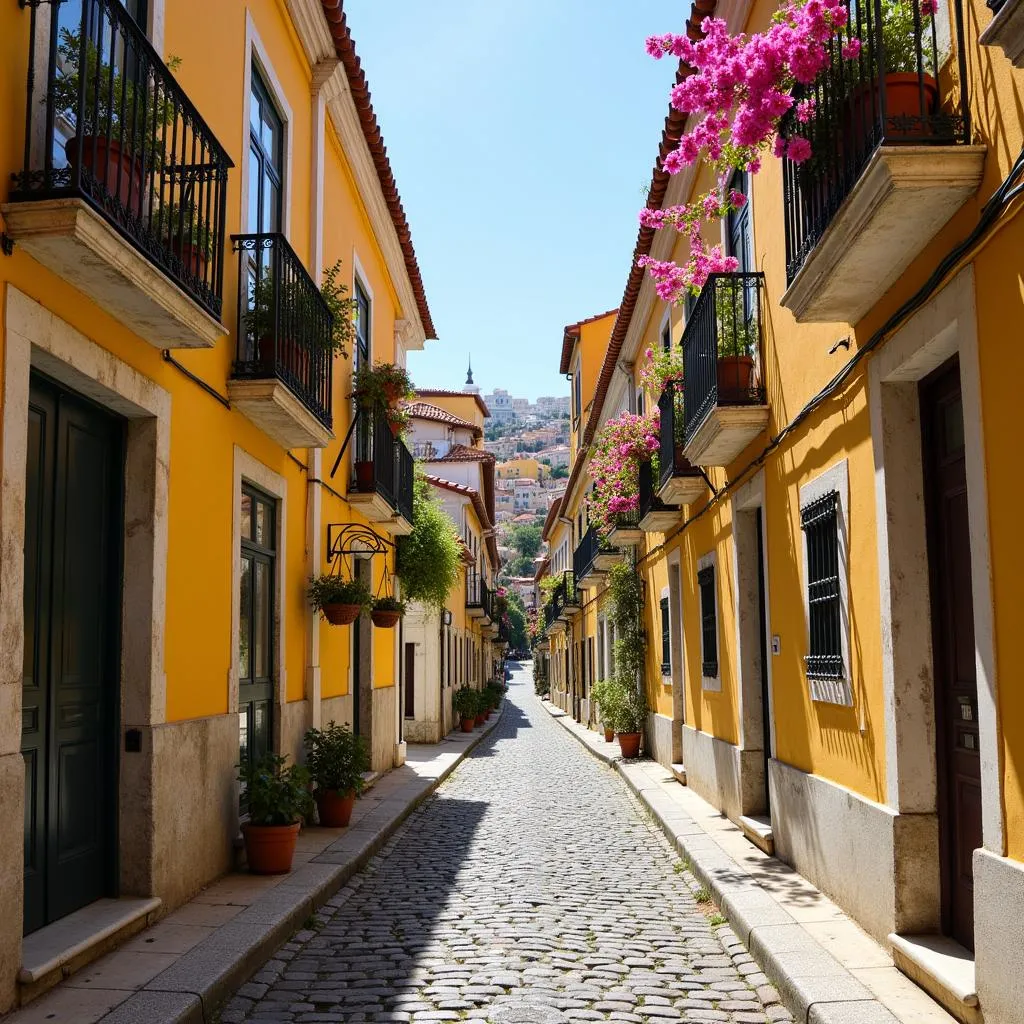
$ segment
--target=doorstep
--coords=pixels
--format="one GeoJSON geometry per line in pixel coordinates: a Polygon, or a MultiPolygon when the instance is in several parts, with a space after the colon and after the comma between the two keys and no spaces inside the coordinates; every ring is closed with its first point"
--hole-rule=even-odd
{"type": "Polygon", "coordinates": [[[770,819],[765,816],[750,816],[742,815],[738,818],[737,823],[746,837],[756,846],[770,857],[774,854],[774,845],[772,825],[770,819]]]}
{"type": "Polygon", "coordinates": [[[670,767],[673,776],[680,784],[685,786],[687,784],[687,780],[685,766],[680,763],[673,763],[670,767]]]}
{"type": "Polygon", "coordinates": [[[893,933],[889,937],[896,966],[940,1003],[963,1024],[981,1024],[982,1020],[975,980],[975,962],[973,953],[949,937],[931,934],[913,935],[901,935],[893,933]]]}
{"type": "Polygon", "coordinates": [[[740,941],[746,946],[799,1024],[956,1024],[956,1019],[897,968],[891,955],[797,871],[752,843],[741,827],[676,780],[674,773],[655,761],[606,758],[570,718],[549,709],[556,720],[598,757],[608,760],[643,804],[679,854],[692,864],[692,873],[705,886],[740,941]]]}
{"type": "Polygon", "coordinates": [[[287,941],[379,851],[414,810],[426,800],[462,761],[501,721],[505,703],[485,726],[469,734],[453,734],[442,743],[430,745],[409,744],[406,764],[376,777],[372,790],[357,801],[349,828],[308,827],[299,834],[292,872],[279,876],[260,876],[239,872],[226,875],[120,948],[104,956],[3,1020],[8,1024],[213,1024],[219,1006],[253,975],[287,941]]]}
{"type": "Polygon", "coordinates": [[[160,898],[132,898],[118,899],[104,898],[96,901],[24,937],[22,944],[22,965],[18,975],[19,1001],[24,1004],[40,995],[74,972],[87,965],[152,923],[161,904],[160,898]]]}

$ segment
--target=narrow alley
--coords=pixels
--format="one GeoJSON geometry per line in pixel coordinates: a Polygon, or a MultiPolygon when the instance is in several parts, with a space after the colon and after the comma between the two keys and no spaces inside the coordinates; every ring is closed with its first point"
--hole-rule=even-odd
{"type": "Polygon", "coordinates": [[[415,814],[374,861],[319,912],[311,926],[286,945],[222,1011],[223,1024],[246,1022],[467,1021],[520,1024],[574,1020],[759,1022],[792,1020],[755,964],[696,888],[696,883],[618,777],[586,753],[550,716],[533,694],[528,670],[516,670],[501,722],[433,798],[415,814]]]}

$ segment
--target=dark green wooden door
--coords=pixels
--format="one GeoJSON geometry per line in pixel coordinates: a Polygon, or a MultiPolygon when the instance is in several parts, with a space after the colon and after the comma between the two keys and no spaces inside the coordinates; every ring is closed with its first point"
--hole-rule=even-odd
{"type": "Polygon", "coordinates": [[[114,891],[116,883],[116,785],[119,642],[120,542],[122,514],[123,429],[120,421],[44,379],[32,376],[28,423],[24,604],[25,614],[22,745],[25,762],[25,893],[24,926],[26,934],[114,891]]]}

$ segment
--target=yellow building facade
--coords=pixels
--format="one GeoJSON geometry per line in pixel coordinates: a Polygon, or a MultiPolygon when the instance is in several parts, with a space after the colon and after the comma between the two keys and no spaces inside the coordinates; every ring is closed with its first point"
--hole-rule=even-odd
{"type": "MultiPolygon", "coordinates": [[[[949,4],[936,13],[931,67],[920,71],[936,81],[936,106],[920,112],[924,138],[879,109],[878,136],[858,144],[853,175],[838,157],[850,155],[853,135],[822,130],[817,174],[771,158],[753,178],[731,182],[750,197],[741,212],[710,228],[708,239],[739,259],[739,272],[711,278],[699,298],[668,309],[634,263],[642,255],[685,262],[688,243],[670,232],[640,231],[622,304],[603,350],[590,416],[581,413],[573,469],[557,521],[582,544],[589,445],[605,421],[623,411],[660,410],[661,444],[656,475],[641,483],[639,515],[609,538],[637,567],[645,587],[647,754],[684,770],[688,785],[839,903],[957,1017],[999,1024],[1019,1020],[1021,987],[1015,951],[1024,948],[1020,896],[1024,889],[1024,719],[1012,646],[1022,587],[1015,511],[1021,484],[1013,467],[1014,391],[1024,359],[1010,338],[1021,317],[1020,258],[1024,228],[1009,190],[1019,183],[1022,138],[1017,5],[949,4]],[[680,345],[685,372],[682,393],[643,394],[639,378],[646,350],[680,345]],[[967,994],[924,953],[939,935],[951,957],[972,967],[967,994]]],[[[703,167],[667,177],[658,161],[648,205],[665,208],[700,196],[715,184],[703,167]]],[[[562,649],[567,678],[551,698],[595,726],[594,710],[582,701],[588,682],[611,669],[597,654],[594,673],[562,649]]],[[[595,579],[563,633],[607,652],[600,578],[595,579]]],[[[730,29],[763,30],[777,5],[757,2],[730,29]]],[[[661,153],[686,129],[685,116],[672,111],[661,153]]],[[[585,352],[569,337],[560,368],[585,352]]]]}
{"type": "Polygon", "coordinates": [[[352,417],[352,371],[361,362],[403,362],[434,333],[416,259],[359,63],[338,0],[219,4],[85,1],[76,5],[5,6],[0,15],[0,48],[10,72],[0,87],[0,229],[0,357],[2,361],[2,626],[0,804],[27,830],[7,829],[0,840],[0,1011],[16,1001],[23,937],[104,896],[158,898],[143,913],[171,910],[232,865],[240,817],[236,763],[269,749],[298,758],[305,729],[332,720],[349,723],[369,741],[376,771],[402,762],[400,629],[329,626],[311,611],[305,595],[310,576],[338,569],[362,575],[377,595],[393,587],[394,539],[411,528],[412,456],[378,416],[352,417]],[[332,320],[318,288],[338,260],[338,279],[356,301],[355,336],[344,354],[328,355],[332,320]],[[345,526],[373,529],[383,550],[369,557],[352,555],[345,526]],[[104,71],[94,82],[80,67],[104,71]]]}

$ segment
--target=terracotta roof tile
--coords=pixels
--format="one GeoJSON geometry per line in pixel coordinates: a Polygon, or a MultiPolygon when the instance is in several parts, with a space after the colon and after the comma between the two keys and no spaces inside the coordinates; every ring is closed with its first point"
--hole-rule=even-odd
{"type": "Polygon", "coordinates": [[[433,462],[455,462],[474,461],[495,463],[496,459],[494,454],[483,449],[474,448],[460,444],[453,444],[445,455],[433,462]]]}
{"type": "Polygon", "coordinates": [[[446,423],[451,426],[472,431],[475,436],[482,436],[483,432],[480,427],[439,407],[426,402],[416,401],[405,403],[404,408],[411,417],[446,423]]]}
{"type": "Polygon", "coordinates": [[[323,9],[337,54],[343,65],[361,126],[400,245],[426,337],[436,340],[436,333],[432,320],[407,220],[376,116],[373,109],[369,87],[353,42],[343,7],[344,0],[321,0],[323,9]]]}

